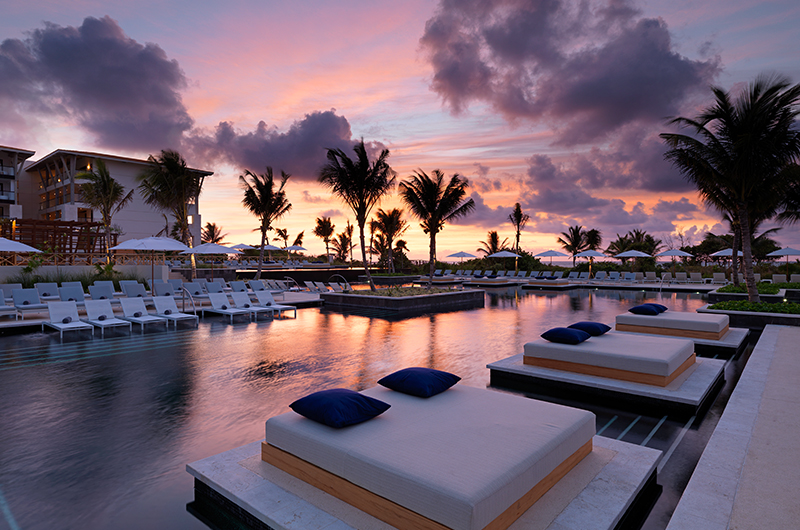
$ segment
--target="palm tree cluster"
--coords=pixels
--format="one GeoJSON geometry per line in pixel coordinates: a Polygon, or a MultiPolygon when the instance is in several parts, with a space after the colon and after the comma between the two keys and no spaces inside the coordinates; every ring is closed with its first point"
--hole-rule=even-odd
{"type": "Polygon", "coordinates": [[[573,263],[574,268],[576,261],[576,255],[581,252],[588,250],[596,250],[602,245],[602,236],[600,231],[596,229],[585,230],[581,225],[575,225],[568,228],[566,232],[562,232],[557,241],[562,247],[566,251],[572,255],[573,263]]]}
{"type": "MultiPolygon", "coordinates": [[[[663,243],[661,239],[658,239],[644,230],[636,229],[630,231],[625,235],[621,236],[617,233],[617,239],[609,243],[605,253],[612,256],[631,250],[637,250],[653,256],[663,248],[663,243]]],[[[628,259],[622,258],[624,264],[628,259]]]]}
{"type": "Polygon", "coordinates": [[[800,202],[800,134],[795,124],[800,111],[800,85],[792,85],[786,77],[761,75],[737,97],[719,87],[712,87],[715,102],[694,118],[676,117],[668,123],[687,128],[692,135],[665,133],[660,135],[669,148],[664,155],[698,190],[701,196],[708,205],[729,216],[739,236],[734,238],[734,245],[741,241],[748,295],[751,301],[759,301],[753,270],[752,235],[755,221],[768,219],[777,215],[780,221],[797,221],[800,202]]]}
{"type": "Polygon", "coordinates": [[[334,234],[335,225],[332,222],[330,217],[316,218],[316,225],[313,231],[314,235],[320,238],[324,241],[326,250],[326,258],[330,263],[330,253],[329,246],[331,238],[334,234]]]}
{"type": "MultiPolygon", "coordinates": [[[[376,213],[376,218],[371,221],[371,231],[376,234],[372,243],[373,250],[380,256],[380,260],[386,263],[391,274],[395,272],[394,254],[395,250],[395,240],[405,232],[408,227],[408,223],[402,218],[403,210],[395,208],[387,212],[380,208],[376,213]]],[[[405,249],[405,241],[400,240],[397,243],[403,242],[399,250],[405,249]]]]}
{"type": "Polygon", "coordinates": [[[506,238],[501,242],[497,231],[489,231],[487,234],[487,240],[480,242],[482,246],[476,250],[479,252],[483,252],[487,256],[508,249],[508,239],[506,238]]]}
{"type": "Polygon", "coordinates": [[[224,240],[227,235],[222,233],[222,228],[216,225],[216,223],[208,222],[201,230],[201,243],[211,243],[224,245],[224,240]]]}

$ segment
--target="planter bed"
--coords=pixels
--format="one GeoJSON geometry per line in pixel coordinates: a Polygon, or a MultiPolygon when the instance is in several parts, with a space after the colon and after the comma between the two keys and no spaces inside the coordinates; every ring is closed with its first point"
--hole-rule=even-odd
{"type": "Polygon", "coordinates": [[[451,292],[399,297],[392,297],[376,295],[367,295],[340,293],[320,293],[326,308],[359,309],[374,309],[399,313],[415,313],[448,311],[456,309],[466,309],[484,307],[484,291],[471,289],[451,292]]]}
{"type": "Polygon", "coordinates": [[[703,313],[725,314],[729,316],[731,327],[747,328],[751,330],[763,330],[765,326],[769,324],[791,326],[800,326],[800,315],[779,313],[774,313],[743,311],[709,309],[709,305],[705,305],[696,311],[703,313]]]}
{"type": "MultiPolygon", "coordinates": [[[[396,285],[409,284],[420,278],[418,275],[386,276],[372,275],[373,282],[377,285],[396,285]]],[[[367,282],[367,275],[358,275],[358,282],[367,282]]]]}
{"type": "MultiPolygon", "coordinates": [[[[748,293],[721,293],[715,290],[708,293],[708,299],[710,304],[724,301],[743,300],[748,300],[748,293]]],[[[764,294],[760,294],[759,297],[762,302],[773,303],[782,303],[786,297],[786,291],[782,289],[775,295],[764,294]]]]}

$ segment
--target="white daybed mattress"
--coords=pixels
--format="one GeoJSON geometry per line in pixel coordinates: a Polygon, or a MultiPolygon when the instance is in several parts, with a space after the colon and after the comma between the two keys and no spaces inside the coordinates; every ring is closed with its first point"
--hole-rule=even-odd
{"type": "Polygon", "coordinates": [[[716,333],[720,333],[729,326],[729,315],[722,315],[706,313],[698,313],[667,311],[656,315],[639,315],[627,312],[616,316],[616,325],[640,326],[716,333]]]}
{"type": "Polygon", "coordinates": [[[377,387],[362,392],[393,405],[385,414],[364,423],[340,429],[329,428],[292,412],[270,418],[266,423],[266,442],[426,517],[454,529],[481,529],[502,513],[565,460],[592,439],[595,432],[595,414],[573,408],[457,384],[444,393],[424,399],[377,387]]]}
{"type": "Polygon", "coordinates": [[[555,343],[540,339],[524,344],[524,356],[547,359],[666,377],[671,375],[694,354],[694,341],[686,339],[645,335],[608,332],[600,336],[593,336],[577,345],[555,343]]]}

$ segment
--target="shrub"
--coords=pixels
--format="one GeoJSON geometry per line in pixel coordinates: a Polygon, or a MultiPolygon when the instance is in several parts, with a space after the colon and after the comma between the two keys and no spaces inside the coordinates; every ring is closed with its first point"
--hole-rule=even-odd
{"type": "MultiPolygon", "coordinates": [[[[760,294],[773,295],[778,294],[781,287],[777,284],[773,284],[762,282],[757,285],[759,295],[760,294]]],[[[717,293],[748,293],[745,285],[741,284],[738,286],[731,284],[717,289],[717,293]]]]}
{"type": "Polygon", "coordinates": [[[779,303],[769,303],[763,302],[755,303],[745,300],[737,300],[733,301],[727,301],[719,302],[710,306],[709,309],[716,309],[730,311],[737,311],[758,312],[769,313],[796,314],[800,315],[800,303],[793,303],[789,302],[779,303]]]}

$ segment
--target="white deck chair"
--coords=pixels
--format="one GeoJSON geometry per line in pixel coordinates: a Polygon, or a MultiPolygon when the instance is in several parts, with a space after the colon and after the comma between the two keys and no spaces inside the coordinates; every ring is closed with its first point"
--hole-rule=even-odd
{"type": "Polygon", "coordinates": [[[48,305],[40,300],[38,290],[33,288],[29,288],[27,289],[14,289],[12,292],[13,303],[15,308],[20,314],[24,321],[24,317],[25,311],[41,311],[48,309],[48,305]]]}
{"type": "Polygon", "coordinates": [[[131,322],[117,318],[114,315],[110,300],[88,300],[84,303],[87,316],[84,321],[101,330],[101,338],[104,337],[104,332],[106,328],[111,328],[121,326],[127,326],[132,332],[132,326],[131,322]]]}
{"type": "Polygon", "coordinates": [[[605,281],[607,275],[606,271],[599,271],[597,272],[596,272],[594,277],[594,281],[605,281]]]}
{"type": "Polygon", "coordinates": [[[232,324],[235,316],[242,315],[247,315],[250,321],[251,313],[249,309],[239,308],[234,307],[226,294],[222,293],[212,293],[208,295],[212,308],[205,307],[201,308],[203,316],[205,316],[205,312],[209,312],[229,316],[232,324]]]}
{"type": "Polygon", "coordinates": [[[0,316],[14,316],[17,321],[19,318],[20,314],[15,307],[4,304],[0,304],[0,316]]]}
{"type": "Polygon", "coordinates": [[[121,280],[120,284],[127,298],[141,298],[145,303],[152,302],[153,298],[148,295],[143,285],[137,282],[127,283],[123,284],[121,280]]]}
{"type": "Polygon", "coordinates": [[[85,294],[82,287],[83,286],[70,285],[66,286],[63,286],[58,289],[59,296],[61,301],[74,301],[80,306],[84,305],[85,298],[85,294]]]}
{"type": "Polygon", "coordinates": [[[58,287],[57,283],[53,282],[47,282],[45,283],[35,283],[34,286],[38,293],[41,300],[49,301],[47,300],[57,301],[59,298],[58,291],[58,287]]]}
{"type": "Polygon", "coordinates": [[[655,271],[646,271],[643,283],[659,283],[659,279],[657,278],[656,273],[655,271]]]}
{"type": "Polygon", "coordinates": [[[181,320],[194,320],[197,326],[199,326],[199,316],[180,312],[178,309],[174,298],[170,296],[156,296],[152,299],[155,306],[156,315],[165,318],[174,323],[174,324],[177,329],[177,322],[181,320]]]}
{"type": "Polygon", "coordinates": [[[281,318],[283,311],[294,311],[295,319],[297,315],[297,309],[295,306],[283,305],[277,304],[269,291],[259,291],[255,293],[258,300],[258,304],[262,306],[271,308],[278,312],[278,317],[281,318]]]}
{"type": "Polygon", "coordinates": [[[13,302],[13,298],[12,293],[14,289],[21,289],[23,288],[21,283],[12,283],[10,284],[0,284],[0,288],[2,289],[3,295],[6,303],[13,302]]]}
{"type": "Polygon", "coordinates": [[[155,282],[152,287],[153,287],[152,291],[155,297],[167,296],[174,297],[176,292],[173,284],[164,282],[163,283],[155,282]]]}
{"type": "Polygon", "coordinates": [[[611,282],[619,282],[620,280],[620,273],[616,271],[610,271],[606,280],[606,281],[611,282]]]}
{"type": "Polygon", "coordinates": [[[168,319],[148,314],[143,300],[139,298],[124,298],[119,300],[123,311],[123,315],[122,319],[127,320],[132,323],[136,323],[140,325],[142,334],[144,333],[145,324],[150,323],[164,323],[166,329],[168,329],[168,319]]]}
{"type": "Polygon", "coordinates": [[[246,283],[243,281],[238,280],[230,281],[230,285],[233,292],[246,292],[248,291],[246,283]]]}
{"type": "Polygon", "coordinates": [[[250,299],[247,293],[238,292],[234,292],[230,294],[233,303],[236,308],[243,309],[250,311],[251,319],[258,320],[258,315],[262,313],[269,314],[271,319],[274,315],[274,309],[254,304],[250,299]]]}
{"type": "Polygon", "coordinates": [[[201,302],[209,299],[209,295],[205,291],[201,282],[184,282],[182,288],[187,292],[188,292],[192,300],[201,302]]]}
{"type": "Polygon", "coordinates": [[[317,285],[312,281],[304,281],[304,283],[309,292],[319,292],[319,289],[317,285]]]}
{"type": "Polygon", "coordinates": [[[42,331],[44,331],[44,327],[47,326],[58,330],[60,334],[60,339],[63,340],[63,335],[64,331],[80,330],[91,330],[93,334],[93,326],[84,322],[81,322],[78,314],[76,302],[66,301],[59,301],[57,302],[48,302],[46,305],[49,315],[49,321],[42,322],[42,331]]]}
{"type": "Polygon", "coordinates": [[[689,274],[688,284],[689,283],[691,283],[702,284],[703,282],[702,274],[698,272],[693,272],[689,274]]]}
{"type": "Polygon", "coordinates": [[[585,282],[589,281],[590,277],[590,273],[587,271],[585,272],[581,272],[579,275],[578,281],[585,282]]]}
{"type": "Polygon", "coordinates": [[[266,290],[267,289],[263,281],[261,280],[250,280],[248,283],[250,288],[253,292],[262,291],[266,290]]]}
{"type": "Polygon", "coordinates": [[[314,282],[315,286],[316,285],[319,292],[329,292],[328,286],[326,286],[324,282],[314,282]]]}

